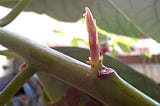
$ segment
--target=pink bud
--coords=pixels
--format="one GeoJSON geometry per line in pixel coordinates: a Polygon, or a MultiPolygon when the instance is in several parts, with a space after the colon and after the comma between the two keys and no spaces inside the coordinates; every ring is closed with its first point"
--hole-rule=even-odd
{"type": "Polygon", "coordinates": [[[85,17],[87,28],[89,36],[89,40],[90,50],[91,65],[96,65],[97,63],[98,61],[99,63],[100,55],[99,44],[97,34],[95,21],[94,20],[91,12],[89,8],[87,7],[84,9],[86,10],[85,17]]]}

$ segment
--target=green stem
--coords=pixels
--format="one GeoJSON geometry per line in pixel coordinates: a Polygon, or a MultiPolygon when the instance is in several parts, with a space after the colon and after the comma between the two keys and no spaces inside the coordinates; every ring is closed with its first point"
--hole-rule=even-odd
{"type": "MultiPolygon", "coordinates": [[[[50,75],[55,78],[58,78],[59,80],[64,82],[71,86],[75,87],[81,91],[82,91],[104,104],[109,104],[115,106],[156,106],[160,105],[160,104],[151,98],[141,92],[132,86],[122,79],[115,73],[110,74],[105,78],[98,78],[97,75],[93,74],[93,73],[90,69],[90,67],[86,66],[80,62],[76,64],[69,63],[62,62],[64,63],[60,64],[53,61],[49,61],[54,64],[51,67],[51,64],[45,63],[43,64],[48,64],[47,66],[48,68],[44,69],[47,71],[43,71],[43,74],[47,74],[50,75]],[[65,65],[68,64],[67,66],[65,65]]],[[[76,63],[76,61],[73,62],[73,61],[74,60],[70,59],[73,63],[76,63]]]]}
{"type": "Polygon", "coordinates": [[[17,4],[11,11],[11,12],[1,19],[0,20],[0,26],[3,27],[7,25],[15,19],[27,5],[28,5],[31,0],[20,0],[17,4]]]}
{"type": "MultiPolygon", "coordinates": [[[[116,73],[112,73],[110,74],[106,77],[101,78],[97,77],[97,75],[90,70],[90,66],[87,65],[70,57],[63,54],[54,50],[36,43],[31,40],[25,38],[12,33],[6,30],[0,28],[0,43],[4,46],[14,51],[19,54],[23,57],[37,70],[44,70],[43,73],[51,75],[61,81],[62,81],[67,84],[75,87],[89,95],[95,98],[105,104],[110,104],[114,106],[153,106],[160,105],[159,103],[147,96],[130,85],[119,77],[116,73]]],[[[2,99],[2,95],[1,97],[0,99],[2,99]]],[[[21,80],[21,78],[18,79],[21,80]]]]}
{"type": "Polygon", "coordinates": [[[25,69],[18,73],[16,76],[6,87],[0,94],[0,106],[2,106],[10,100],[22,86],[26,83],[28,79],[32,77],[35,73],[36,72],[32,70],[34,69],[28,67],[28,68],[25,69]]]}

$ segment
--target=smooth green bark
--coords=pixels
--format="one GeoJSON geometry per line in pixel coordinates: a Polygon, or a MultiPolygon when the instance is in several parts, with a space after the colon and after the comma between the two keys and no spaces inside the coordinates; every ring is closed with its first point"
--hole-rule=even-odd
{"type": "MultiPolygon", "coordinates": [[[[105,104],[109,104],[115,106],[154,106],[159,105],[156,101],[147,96],[133,87],[123,80],[115,73],[109,74],[105,79],[97,77],[97,73],[93,73],[90,69],[90,66],[83,63],[68,56],[42,45],[36,43],[29,39],[27,39],[16,34],[10,32],[6,30],[0,28],[0,43],[4,46],[14,51],[20,55],[25,58],[26,62],[38,72],[45,73],[43,74],[48,74],[69,85],[77,88],[80,90],[96,99],[105,104]]],[[[3,101],[2,95],[2,93],[0,96],[0,100],[3,101]]],[[[31,70],[30,73],[32,73],[30,76],[35,72],[31,70]]],[[[24,80],[22,76],[20,79],[24,80]]],[[[4,90],[4,92],[8,93],[10,92],[8,92],[4,90]]],[[[5,88],[8,89],[12,89],[10,88],[5,88]]]]}
{"type": "Polygon", "coordinates": [[[2,106],[6,103],[10,101],[9,100],[13,97],[11,96],[14,96],[17,92],[28,80],[30,78],[35,74],[34,70],[32,68],[28,68],[24,70],[23,70],[20,72],[19,73],[6,87],[1,93],[0,91],[0,106],[2,106]]]}

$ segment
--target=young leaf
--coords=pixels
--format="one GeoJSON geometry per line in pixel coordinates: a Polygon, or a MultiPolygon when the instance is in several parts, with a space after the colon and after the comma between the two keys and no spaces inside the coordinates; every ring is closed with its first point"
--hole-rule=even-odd
{"type": "Polygon", "coordinates": [[[102,57],[100,57],[100,53],[99,44],[97,33],[96,25],[91,12],[89,8],[88,7],[84,8],[86,9],[86,13],[84,14],[86,22],[88,33],[89,37],[90,53],[90,60],[86,62],[89,63],[91,65],[92,69],[100,69],[102,66],[102,57]]]}

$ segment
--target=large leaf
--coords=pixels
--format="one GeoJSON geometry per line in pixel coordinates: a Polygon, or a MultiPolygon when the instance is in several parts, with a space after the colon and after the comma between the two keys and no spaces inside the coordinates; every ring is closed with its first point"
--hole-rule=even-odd
{"type": "MultiPolygon", "coordinates": [[[[116,70],[119,75],[125,80],[135,87],[151,97],[156,100],[160,102],[160,87],[153,81],[141,74],[137,72],[125,64],[114,58],[108,55],[105,55],[104,58],[104,65],[112,68],[116,70]]],[[[85,49],[80,48],[68,47],[60,47],[58,48],[53,48],[55,49],[70,56],[79,60],[83,62],[86,62],[86,60],[89,56],[89,51],[85,49]]]]}
{"type": "Polygon", "coordinates": [[[155,40],[160,41],[159,35],[160,33],[160,0],[111,0],[116,6],[117,7],[120,9],[136,24],[148,35],[155,39],[155,40]]]}
{"type": "Polygon", "coordinates": [[[160,31],[160,1],[158,0],[136,0],[138,1],[132,0],[95,0],[97,1],[89,0],[60,0],[33,0],[33,1],[27,10],[32,11],[34,11],[38,13],[44,13],[52,17],[62,21],[70,21],[72,22],[77,20],[81,18],[83,13],[84,13],[84,7],[87,6],[93,11],[94,16],[97,21],[97,25],[101,27],[101,28],[105,30],[113,33],[120,34],[137,37],[144,34],[148,35],[155,39],[155,40],[160,41],[159,35],[160,31]],[[121,10],[122,12],[119,11],[121,10]]]}
{"type": "MultiPolygon", "coordinates": [[[[141,35],[141,31],[127,18],[116,8],[107,0],[66,0],[33,0],[26,10],[31,11],[33,11],[39,13],[44,13],[54,18],[62,21],[66,21],[73,22],[78,20],[83,17],[84,9],[86,6],[90,8],[97,22],[97,25],[103,29],[110,32],[118,34],[120,34],[137,37],[140,35],[141,35]]],[[[2,3],[3,5],[7,5],[9,3],[2,3]]],[[[9,4],[11,5],[10,1],[9,4]]]]}

